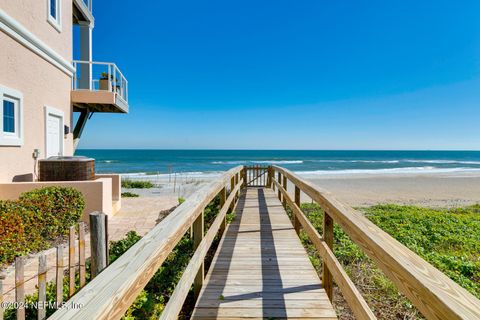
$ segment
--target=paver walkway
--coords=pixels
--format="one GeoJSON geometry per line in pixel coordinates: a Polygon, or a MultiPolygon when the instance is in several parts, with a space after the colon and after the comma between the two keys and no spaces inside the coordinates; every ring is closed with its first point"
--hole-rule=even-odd
{"type": "MultiPolygon", "coordinates": [[[[174,196],[160,196],[157,197],[122,198],[122,209],[114,216],[109,218],[108,224],[109,234],[109,240],[114,241],[122,239],[129,231],[134,230],[142,236],[152,229],[159,221],[162,217],[160,212],[170,209],[178,204],[178,199],[174,196]]],[[[32,255],[27,258],[25,265],[25,294],[31,294],[36,291],[38,268],[38,255],[32,255]]],[[[6,277],[3,283],[4,297],[4,301],[11,302],[15,300],[15,271],[13,265],[4,271],[6,277]]],[[[47,281],[55,281],[56,273],[56,249],[52,248],[43,252],[47,255],[47,281]]],[[[86,258],[90,258],[90,238],[87,232],[86,239],[86,258]]],[[[64,266],[68,265],[68,248],[64,248],[64,266]]],[[[78,267],[78,241],[76,247],[76,262],[78,267]]]]}
{"type": "Polygon", "coordinates": [[[226,319],[253,318],[260,319],[279,318],[337,319],[336,314],[316,272],[311,263],[282,205],[272,189],[262,188],[248,188],[246,193],[240,199],[236,210],[237,217],[229,226],[219,245],[193,313],[192,319],[226,319]]]}

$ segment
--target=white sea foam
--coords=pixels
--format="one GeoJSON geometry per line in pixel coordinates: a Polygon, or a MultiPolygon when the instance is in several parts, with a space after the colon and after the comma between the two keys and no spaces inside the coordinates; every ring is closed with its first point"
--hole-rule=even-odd
{"type": "Polygon", "coordinates": [[[325,160],[304,160],[309,162],[326,163],[386,163],[391,164],[398,163],[401,161],[399,160],[345,160],[333,159],[329,160],[323,159],[325,160]]]}
{"type": "Polygon", "coordinates": [[[217,171],[202,172],[198,171],[199,172],[178,172],[169,174],[163,173],[155,174],[143,172],[133,173],[124,173],[120,174],[122,178],[126,179],[137,180],[152,180],[150,181],[172,178],[176,176],[178,180],[179,179],[193,178],[204,179],[210,178],[217,177],[225,172],[217,171]]]}
{"type": "Polygon", "coordinates": [[[381,174],[379,175],[388,174],[421,174],[432,173],[432,174],[469,172],[480,172],[480,168],[441,168],[430,166],[425,166],[423,167],[412,167],[394,168],[372,169],[354,169],[332,170],[298,171],[294,172],[300,175],[359,175],[363,174],[370,175],[381,174]]]}
{"type": "Polygon", "coordinates": [[[439,164],[463,164],[480,165],[480,161],[471,161],[451,160],[421,160],[410,159],[406,160],[402,160],[405,162],[410,163],[420,163],[439,164]]]}
{"type": "Polygon", "coordinates": [[[252,163],[261,164],[301,164],[305,162],[302,160],[243,160],[241,161],[214,161],[210,163],[215,164],[231,164],[236,165],[252,163]]]}
{"type": "Polygon", "coordinates": [[[265,161],[252,161],[253,163],[268,164],[301,164],[305,162],[302,160],[267,160],[265,161]]]}

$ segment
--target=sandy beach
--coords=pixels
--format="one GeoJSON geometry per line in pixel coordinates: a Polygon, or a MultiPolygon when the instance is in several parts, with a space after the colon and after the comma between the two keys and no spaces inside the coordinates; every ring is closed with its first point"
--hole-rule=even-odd
{"type": "MultiPolygon", "coordinates": [[[[399,174],[320,174],[298,173],[301,177],[332,193],[336,198],[349,205],[354,207],[374,205],[380,203],[387,203],[408,204],[431,207],[448,207],[463,206],[480,203],[480,172],[454,172],[449,173],[399,174]]],[[[136,193],[143,197],[154,197],[161,201],[170,201],[179,197],[186,198],[202,186],[222,174],[218,172],[209,174],[184,175],[180,174],[175,179],[167,175],[149,176],[129,176],[128,179],[143,180],[149,180],[155,183],[157,187],[150,189],[129,189],[129,191],[136,193]]],[[[307,197],[303,196],[302,201],[310,201],[307,197]]],[[[288,189],[293,191],[293,187],[289,185],[288,189]]]]}

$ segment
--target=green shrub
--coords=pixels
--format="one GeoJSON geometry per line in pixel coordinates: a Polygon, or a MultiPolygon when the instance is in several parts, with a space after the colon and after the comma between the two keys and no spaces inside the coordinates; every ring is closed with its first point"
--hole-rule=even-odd
{"type": "Polygon", "coordinates": [[[178,197],[178,203],[179,205],[185,202],[185,198],[183,197],[178,197]]]}
{"type": "MultiPolygon", "coordinates": [[[[181,276],[182,272],[188,263],[193,253],[193,245],[189,236],[184,236],[180,241],[142,291],[124,315],[123,320],[144,319],[158,319],[162,312],[168,300],[181,276]]],[[[110,264],[114,261],[142,238],[134,231],[130,231],[124,239],[118,241],[110,242],[110,248],[109,252],[110,260],[110,264]]]]}
{"type": "Polygon", "coordinates": [[[20,205],[36,213],[37,217],[44,221],[44,227],[42,231],[42,236],[49,240],[52,240],[67,233],[70,226],[75,225],[82,215],[85,205],[85,201],[81,192],[73,188],[52,186],[26,192],[21,194],[19,200],[20,205]]]}
{"type": "Polygon", "coordinates": [[[122,180],[121,185],[124,188],[136,188],[140,189],[147,188],[153,188],[154,186],[152,182],[148,181],[134,181],[126,179],[127,180],[122,180]]]}
{"type": "Polygon", "coordinates": [[[47,188],[37,189],[23,193],[17,201],[0,201],[0,230],[2,230],[0,237],[0,264],[13,262],[14,258],[28,253],[46,249],[50,246],[50,242],[55,240],[64,235],[68,232],[69,227],[76,224],[81,216],[85,206],[85,202],[81,193],[75,189],[60,187],[45,187],[47,188]]]}
{"type": "MultiPolygon", "coordinates": [[[[480,221],[479,206],[451,209],[433,209],[410,206],[390,205],[378,205],[363,210],[367,218],[448,276],[476,296],[480,297],[480,242],[480,221]]],[[[411,318],[420,317],[419,313],[403,295],[399,293],[396,287],[343,231],[336,223],[334,229],[334,251],[335,255],[358,288],[367,302],[373,309],[379,319],[388,318],[411,318]]],[[[302,204],[302,210],[316,229],[322,234],[323,224],[323,210],[316,204],[302,204]]],[[[301,231],[300,237],[317,271],[321,271],[321,259],[305,233],[301,231]]],[[[344,307],[340,307],[338,310],[343,317],[344,307]]]]}
{"type": "Polygon", "coordinates": [[[11,210],[14,208],[14,203],[10,201],[0,201],[0,230],[2,230],[0,234],[0,264],[12,261],[17,256],[27,253],[26,248],[28,243],[23,221],[20,215],[16,214],[15,210],[11,210]]]}
{"type": "Polygon", "coordinates": [[[139,197],[139,195],[135,193],[129,192],[122,192],[121,195],[123,197],[139,197]]]}
{"type": "Polygon", "coordinates": [[[110,243],[109,256],[110,263],[114,262],[114,261],[124,253],[132,246],[141,239],[141,235],[140,237],[135,231],[131,231],[126,234],[125,238],[117,241],[111,241],[110,243]]]}

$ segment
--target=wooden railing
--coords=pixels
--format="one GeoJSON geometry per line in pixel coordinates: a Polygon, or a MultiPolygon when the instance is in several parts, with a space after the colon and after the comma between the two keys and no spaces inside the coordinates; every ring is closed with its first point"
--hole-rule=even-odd
{"type": "Polygon", "coordinates": [[[222,177],[199,190],[175,210],[124,254],[102,272],[67,302],[67,307],[54,313],[50,319],[120,319],[187,231],[192,229],[195,252],[173,292],[162,314],[161,319],[177,319],[192,284],[197,297],[204,282],[204,260],[216,235],[226,229],[226,213],[235,208],[242,187],[246,187],[251,180],[263,179],[261,184],[250,182],[252,186],[263,186],[275,188],[284,206],[292,208],[295,229],[299,232],[302,227],[323,260],[322,282],[328,296],[332,300],[334,280],[357,319],[376,319],[374,314],[333,253],[333,227],[336,222],[344,231],[377,265],[396,286],[428,319],[480,319],[480,302],[475,297],[371,222],[358,212],[334,199],[330,194],[281,167],[245,167],[239,166],[228,171],[222,177]],[[301,191],[321,206],[324,211],[323,235],[319,234],[300,208],[301,191]],[[216,196],[220,197],[220,210],[207,232],[204,232],[204,209],[216,196]],[[294,190],[288,190],[289,182],[294,185],[294,190]],[[288,191],[293,191],[293,198],[288,191]]]}
{"type": "Polygon", "coordinates": [[[267,181],[269,176],[268,174],[270,166],[265,166],[255,165],[253,166],[245,166],[244,175],[244,180],[246,181],[246,185],[249,186],[264,187],[265,185],[266,187],[269,182],[267,181]]]}
{"type": "Polygon", "coordinates": [[[56,311],[49,319],[120,319],[138,295],[162,264],[188,230],[192,229],[195,252],[168,302],[162,315],[162,319],[173,319],[177,317],[193,282],[195,294],[198,295],[203,283],[204,275],[203,261],[217,233],[225,231],[226,223],[226,215],[229,209],[233,210],[238,200],[241,188],[244,183],[244,168],[240,166],[228,171],[220,178],[202,188],[189,198],[125,253],[109,266],[67,302],[67,307],[56,311]],[[221,209],[205,235],[204,234],[204,209],[216,196],[220,196],[221,209]],[[227,184],[230,192],[227,198],[227,184]]]}
{"type": "Polygon", "coordinates": [[[5,274],[0,274],[0,320],[4,320],[4,306],[10,305],[15,306],[16,320],[23,320],[27,318],[26,307],[37,308],[38,319],[46,319],[47,307],[50,304],[47,299],[47,290],[48,276],[55,279],[55,300],[53,306],[57,308],[61,307],[64,301],[64,283],[68,282],[68,298],[72,297],[77,291],[85,286],[87,279],[86,256],[86,243],[90,243],[91,262],[90,279],[94,278],[97,271],[106,267],[106,263],[97,263],[97,256],[98,248],[103,248],[102,256],[106,258],[107,254],[106,250],[107,246],[106,236],[101,238],[95,237],[94,229],[101,229],[96,221],[103,221],[101,227],[105,228],[107,216],[103,213],[94,212],[90,214],[90,232],[86,234],[86,225],[83,221],[78,223],[78,235],[76,231],[76,226],[70,226],[67,243],[58,245],[55,250],[46,250],[38,253],[38,271],[33,275],[25,270],[31,262],[27,264],[27,256],[16,257],[14,264],[15,276],[14,286],[4,287],[5,274]],[[36,305],[27,306],[28,296],[37,296],[38,300],[36,305]],[[15,301],[7,300],[3,298],[14,295],[15,301]],[[65,258],[69,259],[65,265],[65,258]]]}
{"type": "Polygon", "coordinates": [[[376,264],[395,285],[420,311],[427,319],[480,319],[480,301],[456,283],[378,227],[360,213],[336,200],[332,195],[313,184],[302,179],[288,170],[274,165],[270,171],[271,187],[275,186],[284,205],[291,208],[294,216],[294,224],[297,232],[301,225],[323,260],[323,266],[322,283],[328,295],[332,300],[333,279],[335,281],[357,319],[372,319],[376,318],[361,295],[340,264],[333,253],[333,226],[336,222],[343,230],[376,264]],[[323,235],[319,234],[302,211],[300,207],[300,198],[302,191],[324,210],[323,235]],[[288,180],[292,183],[295,189],[293,201],[288,192],[288,180]]]}

